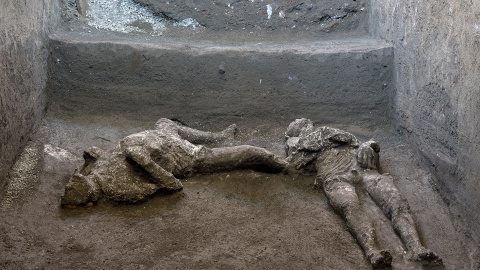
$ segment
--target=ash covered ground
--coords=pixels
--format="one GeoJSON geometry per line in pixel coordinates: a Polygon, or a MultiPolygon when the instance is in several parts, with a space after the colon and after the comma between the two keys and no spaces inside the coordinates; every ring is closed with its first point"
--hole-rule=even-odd
{"type": "MultiPolygon", "coordinates": [[[[90,124],[47,118],[38,134],[34,136],[17,164],[9,182],[13,191],[2,197],[0,212],[0,268],[7,269],[271,269],[371,269],[361,248],[347,230],[344,222],[331,208],[322,190],[313,188],[314,175],[270,174],[248,171],[220,173],[184,179],[184,191],[166,196],[157,196],[144,203],[129,205],[114,205],[102,203],[90,208],[63,209],[60,205],[60,197],[75,168],[82,164],[81,154],[84,148],[94,145],[106,149],[124,136],[148,128],[148,124],[127,122],[120,119],[90,124]]],[[[413,153],[397,135],[386,134],[377,138],[383,145],[381,160],[382,169],[394,176],[396,185],[408,200],[423,242],[443,257],[445,268],[425,268],[420,264],[406,260],[405,248],[393,231],[391,224],[367,194],[358,191],[366,213],[373,218],[380,246],[390,250],[394,257],[392,269],[472,269],[474,249],[466,237],[455,230],[446,206],[432,186],[433,180],[420,166],[413,153]]],[[[238,143],[247,143],[265,147],[279,154],[283,153],[282,134],[277,127],[240,127],[238,143]]]]}

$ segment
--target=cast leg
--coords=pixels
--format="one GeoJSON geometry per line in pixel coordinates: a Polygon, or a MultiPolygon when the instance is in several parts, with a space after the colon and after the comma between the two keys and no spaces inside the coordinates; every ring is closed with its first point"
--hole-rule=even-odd
{"type": "Polygon", "coordinates": [[[240,145],[242,146],[226,147],[209,149],[194,161],[193,171],[199,173],[208,173],[224,171],[229,171],[239,169],[252,169],[269,172],[282,172],[286,167],[287,163],[272,153],[262,148],[246,145],[240,145]]]}
{"type": "Polygon", "coordinates": [[[219,142],[223,141],[227,139],[234,139],[234,136],[237,129],[235,124],[231,125],[224,130],[220,132],[211,132],[203,131],[187,127],[187,126],[180,125],[169,119],[161,118],[163,119],[158,120],[155,126],[158,129],[176,129],[180,137],[192,143],[197,144],[207,144],[219,142]]]}
{"type": "Polygon", "coordinates": [[[381,207],[384,213],[392,222],[393,227],[400,236],[404,244],[411,253],[412,259],[419,261],[424,261],[436,265],[442,265],[442,260],[438,255],[424,247],[421,243],[415,225],[414,221],[410,213],[408,202],[397,189],[393,182],[393,178],[389,175],[381,175],[377,173],[373,173],[364,177],[365,185],[368,192],[376,203],[381,207]]]}
{"type": "Polygon", "coordinates": [[[361,207],[359,199],[353,186],[342,181],[340,176],[336,176],[326,180],[324,184],[324,191],[328,198],[330,203],[336,212],[340,214],[344,218],[351,233],[357,240],[363,249],[367,257],[374,269],[383,268],[391,265],[392,259],[391,254],[387,251],[378,249],[375,239],[375,234],[373,226],[370,220],[361,207]]]}
{"type": "Polygon", "coordinates": [[[183,126],[178,126],[178,134],[184,139],[192,143],[197,144],[207,144],[219,142],[223,141],[227,139],[233,139],[236,131],[236,125],[232,124],[224,130],[220,132],[210,132],[202,131],[187,127],[183,126]]]}

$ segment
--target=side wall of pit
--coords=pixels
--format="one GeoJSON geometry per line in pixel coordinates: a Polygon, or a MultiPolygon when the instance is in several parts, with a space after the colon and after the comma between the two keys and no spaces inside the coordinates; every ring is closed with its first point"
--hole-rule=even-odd
{"type": "Polygon", "coordinates": [[[9,169],[24,146],[30,135],[40,123],[45,103],[45,89],[47,78],[47,72],[48,42],[47,33],[55,27],[60,17],[59,0],[37,0],[35,1],[0,1],[0,193],[3,189],[9,169]]]}
{"type": "Polygon", "coordinates": [[[395,74],[397,89],[397,115],[399,123],[424,159],[431,172],[437,177],[439,189],[455,215],[463,219],[466,231],[476,243],[480,243],[480,138],[480,12],[480,1],[403,1],[391,0],[381,1],[373,0],[372,29],[374,34],[393,43],[395,52],[395,74]]]}
{"type": "MultiPolygon", "coordinates": [[[[394,112],[393,62],[393,51],[391,47],[375,44],[366,49],[352,49],[348,45],[346,50],[318,49],[317,45],[302,51],[276,47],[267,51],[263,45],[256,48],[229,47],[217,49],[188,46],[181,43],[165,48],[147,44],[75,41],[64,38],[51,40],[50,77],[48,89],[48,113],[57,117],[81,118],[96,115],[116,115],[153,122],[161,117],[175,118],[190,124],[199,123],[208,126],[223,125],[231,123],[254,125],[260,122],[276,123],[284,127],[294,119],[302,117],[310,118],[325,124],[333,123],[346,125],[353,124],[369,129],[381,129],[391,126],[394,112]]],[[[343,46],[334,44],[329,47],[343,46]]]]}

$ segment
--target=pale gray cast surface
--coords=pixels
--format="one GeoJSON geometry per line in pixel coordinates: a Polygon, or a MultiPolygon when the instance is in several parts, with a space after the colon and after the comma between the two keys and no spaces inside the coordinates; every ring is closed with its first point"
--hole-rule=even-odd
{"type": "Polygon", "coordinates": [[[411,259],[415,261],[421,261],[433,265],[442,265],[442,259],[437,255],[422,245],[406,200],[397,189],[390,175],[378,173],[380,145],[374,141],[368,141],[360,144],[354,135],[344,131],[328,127],[314,128],[311,120],[303,118],[296,120],[289,125],[286,134],[287,159],[291,167],[297,170],[307,168],[317,172],[315,183],[322,187],[330,203],[337,213],[345,219],[348,228],[363,249],[373,268],[378,269],[390,266],[392,262],[392,257],[389,251],[380,249],[376,241],[374,228],[368,215],[361,204],[355,188],[364,188],[391,221],[394,228],[409,251],[411,259]]]}
{"type": "Polygon", "coordinates": [[[285,167],[286,163],[265,149],[246,145],[210,149],[204,146],[198,146],[191,143],[213,143],[229,139],[233,139],[236,128],[234,124],[221,132],[216,133],[200,131],[183,126],[167,119],[160,119],[156,124],[154,130],[148,130],[130,135],[121,140],[117,146],[110,152],[105,152],[98,148],[93,147],[84,152],[85,164],[76,170],[66,187],[61,204],[66,205],[85,205],[96,202],[103,197],[111,201],[119,203],[134,203],[145,200],[159,191],[174,192],[182,189],[183,185],[178,178],[188,177],[194,174],[227,171],[238,169],[254,169],[271,172],[281,172],[285,167]]]}

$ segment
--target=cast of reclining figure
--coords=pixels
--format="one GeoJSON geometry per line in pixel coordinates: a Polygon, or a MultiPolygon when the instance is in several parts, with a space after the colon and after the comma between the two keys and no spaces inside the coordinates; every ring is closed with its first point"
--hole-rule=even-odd
{"type": "Polygon", "coordinates": [[[433,252],[425,248],[421,243],[406,200],[396,188],[390,175],[378,173],[380,145],[374,141],[369,141],[360,144],[354,135],[341,130],[327,127],[314,128],[313,123],[307,119],[298,119],[290,124],[285,134],[286,138],[287,160],[291,166],[298,170],[303,168],[313,170],[317,173],[315,184],[321,186],[334,210],[344,218],[350,231],[364,250],[365,254],[374,268],[381,268],[391,265],[392,258],[389,252],[378,248],[375,239],[375,233],[370,218],[363,210],[354,187],[363,186],[383,212],[391,221],[394,228],[399,235],[410,253],[412,259],[438,265],[442,264],[441,258],[433,252]]]}
{"type": "Polygon", "coordinates": [[[345,220],[350,231],[360,244],[373,267],[380,268],[391,265],[392,257],[388,251],[379,249],[375,240],[375,233],[370,219],[363,210],[355,188],[363,186],[389,219],[414,260],[428,262],[432,264],[442,264],[441,258],[421,244],[406,200],[396,188],[390,175],[378,173],[380,145],[374,141],[368,141],[360,144],[354,135],[341,130],[327,127],[314,128],[313,123],[307,119],[298,119],[290,124],[285,134],[286,138],[287,160],[283,160],[263,148],[245,145],[229,147],[209,148],[202,145],[233,138],[236,128],[234,124],[223,131],[216,133],[200,131],[183,126],[167,119],[160,119],[156,124],[154,130],[149,130],[130,135],[121,140],[115,148],[109,152],[93,147],[84,152],[85,163],[74,174],[67,185],[61,201],[63,205],[84,205],[96,202],[103,197],[114,202],[133,203],[145,200],[150,196],[161,190],[174,192],[182,189],[182,183],[177,179],[197,174],[243,169],[254,169],[269,172],[282,172],[289,166],[297,169],[310,169],[317,173],[315,183],[322,187],[332,206],[345,220]]]}
{"type": "Polygon", "coordinates": [[[286,167],[285,161],[266,150],[262,148],[246,145],[216,148],[209,148],[199,144],[206,144],[218,142],[229,138],[233,139],[236,128],[234,124],[223,131],[217,133],[200,131],[180,125],[168,119],[160,119],[156,124],[154,130],[149,130],[130,135],[121,140],[115,148],[109,152],[93,147],[84,152],[85,164],[76,170],[66,187],[61,200],[62,205],[82,205],[95,203],[102,197],[114,202],[133,203],[145,200],[150,196],[160,191],[177,191],[182,189],[182,184],[178,178],[182,178],[197,174],[244,169],[254,169],[267,172],[282,172],[286,167]]]}

